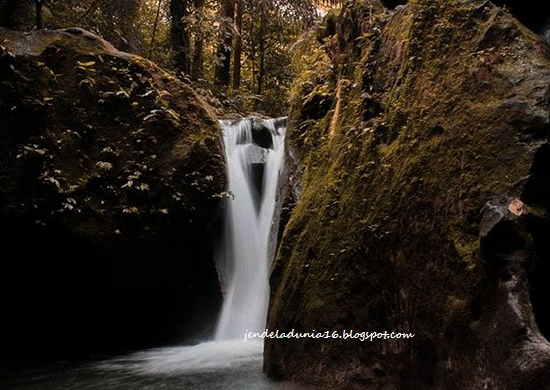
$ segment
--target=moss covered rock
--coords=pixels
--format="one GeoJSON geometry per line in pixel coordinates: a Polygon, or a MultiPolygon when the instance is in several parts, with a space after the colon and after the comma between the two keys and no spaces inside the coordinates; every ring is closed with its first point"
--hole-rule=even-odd
{"type": "MultiPolygon", "coordinates": [[[[120,52],[98,37],[84,30],[72,28],[64,30],[20,33],[0,28],[0,225],[5,253],[13,250],[14,255],[3,255],[2,288],[3,345],[7,338],[20,353],[45,354],[70,349],[78,353],[90,349],[139,346],[177,340],[211,320],[221,297],[212,258],[212,233],[225,183],[219,125],[210,110],[190,87],[143,58],[120,52]]],[[[3,353],[14,352],[7,345],[3,353]]]]}
{"type": "Polygon", "coordinates": [[[289,379],[330,388],[360,389],[548,389],[550,370],[550,324],[546,308],[550,298],[547,276],[550,189],[549,152],[550,49],[542,39],[489,1],[410,1],[408,5],[389,12],[378,0],[349,2],[341,11],[329,14],[318,35],[320,42],[295,86],[288,136],[305,165],[301,196],[286,226],[271,279],[272,296],[267,326],[272,330],[291,331],[413,332],[415,338],[366,341],[335,339],[267,339],[265,369],[271,377],[289,379]]]}

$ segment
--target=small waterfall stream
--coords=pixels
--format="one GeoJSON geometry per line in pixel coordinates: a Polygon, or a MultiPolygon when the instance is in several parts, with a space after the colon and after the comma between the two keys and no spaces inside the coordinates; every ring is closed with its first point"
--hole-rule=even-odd
{"type": "Polygon", "coordinates": [[[550,45],[550,19],[549,17],[546,21],[545,25],[544,25],[541,33],[544,40],[550,45]]]}
{"type": "Polygon", "coordinates": [[[269,251],[270,239],[276,231],[274,220],[277,202],[279,178],[284,156],[285,121],[273,119],[246,118],[239,121],[223,120],[221,124],[224,132],[224,140],[230,191],[232,195],[227,201],[225,217],[225,230],[217,258],[220,275],[225,292],[225,297],[213,340],[194,345],[151,349],[68,369],[63,365],[30,371],[12,378],[0,379],[1,387],[10,390],[50,390],[67,389],[100,390],[108,388],[115,390],[191,389],[198,390],[288,390],[303,389],[291,383],[274,383],[265,378],[262,372],[263,350],[263,339],[244,340],[245,331],[262,332],[265,326],[269,294],[269,273],[272,259],[269,251]]]}
{"type": "Polygon", "coordinates": [[[284,156],[284,144],[285,128],[274,119],[264,120],[256,118],[247,118],[238,122],[227,120],[221,122],[224,132],[224,141],[228,173],[229,189],[232,196],[227,205],[224,236],[218,257],[218,261],[222,282],[226,289],[225,299],[215,333],[215,340],[243,339],[246,331],[261,332],[265,329],[265,325],[269,294],[269,270],[272,263],[268,253],[269,241],[272,230],[280,172],[284,156]]]}

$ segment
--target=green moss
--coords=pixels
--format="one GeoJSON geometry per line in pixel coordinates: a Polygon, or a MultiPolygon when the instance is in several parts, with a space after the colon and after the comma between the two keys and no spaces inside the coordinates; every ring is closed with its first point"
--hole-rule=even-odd
{"type": "MultiPolygon", "coordinates": [[[[326,27],[323,47],[331,63],[332,72],[316,73],[310,68],[302,73],[293,93],[290,140],[302,153],[305,166],[302,195],[285,230],[272,278],[273,295],[268,326],[280,329],[413,329],[422,339],[385,352],[384,365],[399,365],[407,355],[419,353],[416,345],[432,349],[441,356],[455,356],[445,348],[450,333],[467,334],[473,310],[489,286],[479,248],[479,222],[482,205],[497,194],[516,195],[522,190],[516,183],[528,174],[533,157],[531,140],[517,123],[544,94],[532,86],[547,77],[550,60],[537,39],[487,3],[469,2],[418,1],[390,16],[374,0],[349,3],[339,16],[330,18],[335,25],[332,36],[326,27]],[[318,96],[331,92],[331,108],[323,107],[318,96]],[[510,83],[510,71],[524,81],[519,84],[510,83]],[[312,119],[311,112],[321,113],[322,117],[312,119]],[[431,346],[427,339],[442,347],[431,346]]],[[[299,340],[290,344],[268,341],[266,370],[271,373],[282,372],[286,377],[309,382],[350,386],[352,369],[343,362],[340,366],[330,359],[332,352],[360,358],[365,367],[378,362],[383,344],[357,345],[335,340],[308,348],[299,340]],[[331,368],[320,377],[310,369],[311,364],[331,368]]],[[[463,339],[462,353],[470,343],[469,336],[463,339]]],[[[369,378],[368,368],[363,368],[362,375],[369,378]]]]}
{"type": "MultiPolygon", "coordinates": [[[[5,193],[0,212],[6,212],[16,204],[23,203],[25,207],[15,207],[22,215],[18,218],[63,225],[98,245],[132,242],[136,245],[155,240],[174,219],[181,219],[171,227],[177,230],[208,230],[225,187],[225,183],[219,125],[212,112],[191,88],[145,59],[117,51],[98,37],[91,39],[86,31],[77,35],[59,31],[44,31],[25,34],[0,29],[0,36],[9,53],[0,59],[0,129],[3,135],[2,150],[9,150],[0,159],[0,176],[6,176],[5,193]]],[[[174,237],[169,230],[165,237],[174,237]]]]}

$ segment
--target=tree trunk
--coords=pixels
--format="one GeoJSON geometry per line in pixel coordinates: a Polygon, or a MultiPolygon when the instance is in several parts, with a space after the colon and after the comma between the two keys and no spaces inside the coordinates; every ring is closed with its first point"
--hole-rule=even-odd
{"type": "Polygon", "coordinates": [[[158,0],[158,3],[156,15],[154,23],[153,28],[150,46],[148,55],[148,59],[152,59],[153,51],[154,51],[156,35],[161,8],[162,4],[162,0],[158,0]]]}
{"type": "Polygon", "coordinates": [[[242,0],[235,0],[235,35],[234,54],[233,77],[233,90],[237,92],[240,88],[241,80],[241,67],[242,45],[242,27],[243,7],[242,0]]]}
{"type": "Polygon", "coordinates": [[[188,0],[171,0],[170,5],[171,18],[172,22],[171,31],[171,35],[172,45],[175,53],[174,58],[175,64],[177,69],[187,74],[189,73],[189,45],[190,35],[188,29],[188,23],[185,17],[189,16],[189,11],[188,0]]]}
{"type": "Polygon", "coordinates": [[[216,84],[226,88],[229,86],[231,65],[232,41],[233,36],[232,31],[233,27],[234,5],[234,0],[223,0],[221,16],[226,21],[223,26],[221,39],[218,45],[216,57],[217,57],[215,80],[216,84]]]}
{"type": "Polygon", "coordinates": [[[261,14],[260,28],[259,35],[260,33],[259,42],[259,59],[260,63],[259,64],[258,83],[257,94],[260,95],[263,93],[263,89],[265,73],[265,54],[266,49],[265,34],[265,11],[262,7],[261,14]]]}
{"type": "Polygon", "coordinates": [[[35,0],[36,16],[36,28],[38,29],[42,29],[43,27],[42,14],[42,10],[43,0],[35,0]]]}
{"type": "Polygon", "coordinates": [[[203,18],[204,6],[205,0],[195,0],[195,8],[197,15],[197,29],[195,33],[195,38],[193,58],[192,64],[191,75],[192,80],[197,80],[203,77],[203,50],[204,46],[203,25],[203,18]]]}
{"type": "Polygon", "coordinates": [[[255,85],[256,80],[256,76],[255,78],[256,72],[256,54],[254,48],[253,50],[251,58],[250,56],[252,67],[252,76],[251,80],[252,82],[252,86],[251,90],[254,91],[256,84],[255,85]]]}

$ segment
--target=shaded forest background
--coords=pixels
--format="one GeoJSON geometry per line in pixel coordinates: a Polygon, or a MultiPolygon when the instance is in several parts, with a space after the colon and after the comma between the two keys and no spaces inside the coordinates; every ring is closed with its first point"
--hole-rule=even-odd
{"type": "Polygon", "coordinates": [[[0,25],[16,30],[53,29],[77,26],[91,31],[107,40],[120,50],[140,55],[154,61],[164,68],[193,83],[212,105],[223,111],[258,112],[273,116],[286,114],[288,93],[292,79],[306,46],[299,44],[307,39],[307,32],[329,8],[338,4],[336,0],[94,0],[0,0],[0,25]]]}

